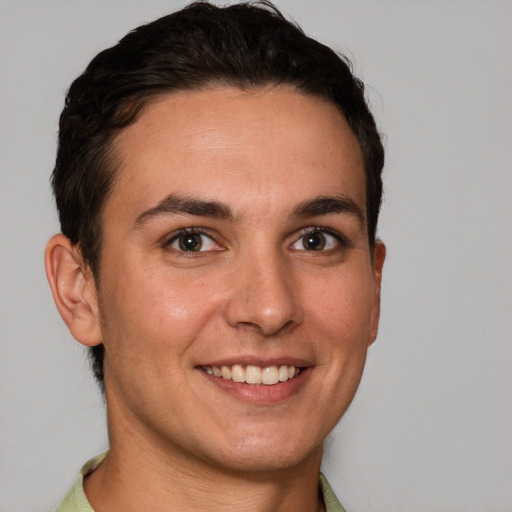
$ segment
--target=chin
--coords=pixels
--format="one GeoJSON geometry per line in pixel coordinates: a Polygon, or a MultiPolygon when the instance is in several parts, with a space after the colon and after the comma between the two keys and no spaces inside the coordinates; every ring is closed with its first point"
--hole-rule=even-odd
{"type": "Polygon", "coordinates": [[[223,467],[228,471],[234,471],[242,473],[265,473],[269,474],[295,469],[306,463],[311,464],[311,461],[316,459],[320,467],[323,448],[322,443],[315,445],[311,443],[311,447],[307,449],[307,443],[297,440],[292,443],[290,438],[277,444],[260,439],[245,439],[235,442],[231,440],[227,450],[217,451],[212,459],[216,467],[223,467]]]}

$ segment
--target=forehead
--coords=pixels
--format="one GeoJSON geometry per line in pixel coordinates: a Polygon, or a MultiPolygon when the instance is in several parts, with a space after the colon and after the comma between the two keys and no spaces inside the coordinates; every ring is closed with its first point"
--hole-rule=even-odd
{"type": "Polygon", "coordinates": [[[358,141],[337,107],[327,101],[286,88],[242,90],[230,86],[208,90],[173,93],[159,98],[144,109],[135,123],[123,130],[113,142],[117,165],[113,191],[105,207],[132,209],[133,214],[154,204],[170,193],[211,197],[232,204],[235,208],[260,203],[261,209],[301,201],[308,190],[310,196],[331,195],[336,192],[348,195],[365,211],[365,180],[363,159],[358,141]]]}

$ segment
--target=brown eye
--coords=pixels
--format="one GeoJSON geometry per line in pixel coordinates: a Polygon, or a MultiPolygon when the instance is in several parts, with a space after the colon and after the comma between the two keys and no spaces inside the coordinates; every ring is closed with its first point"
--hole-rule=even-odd
{"type": "Polygon", "coordinates": [[[324,234],[318,231],[306,234],[302,239],[302,242],[304,249],[312,251],[320,251],[324,249],[326,245],[326,239],[324,234]]]}
{"type": "Polygon", "coordinates": [[[183,232],[179,232],[165,244],[167,247],[179,252],[185,252],[189,253],[196,252],[201,252],[217,250],[223,249],[209,236],[203,233],[195,231],[183,232]]]}
{"type": "Polygon", "coordinates": [[[197,234],[187,234],[179,237],[178,242],[179,248],[183,251],[192,252],[196,252],[200,250],[202,245],[201,235],[197,234]]]}
{"type": "Polygon", "coordinates": [[[328,251],[336,248],[345,247],[348,245],[343,235],[336,233],[331,233],[325,229],[317,228],[311,228],[302,232],[304,233],[292,244],[291,248],[296,251],[313,251],[317,252],[324,251],[328,251]]]}

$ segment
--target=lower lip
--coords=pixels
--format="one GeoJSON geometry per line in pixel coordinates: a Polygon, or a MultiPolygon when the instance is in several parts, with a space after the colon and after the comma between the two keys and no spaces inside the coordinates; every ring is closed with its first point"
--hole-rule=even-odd
{"type": "Polygon", "coordinates": [[[208,374],[202,370],[198,370],[209,382],[224,391],[243,401],[261,404],[273,404],[281,402],[291,397],[297,393],[304,384],[311,372],[311,368],[304,368],[299,375],[289,380],[272,385],[255,385],[244,383],[240,383],[214,376],[208,374]]]}

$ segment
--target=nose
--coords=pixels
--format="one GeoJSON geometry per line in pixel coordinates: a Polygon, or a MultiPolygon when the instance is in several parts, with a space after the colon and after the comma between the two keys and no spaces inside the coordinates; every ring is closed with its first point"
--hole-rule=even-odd
{"type": "Polygon", "coordinates": [[[303,319],[303,311],[298,299],[299,292],[297,280],[293,277],[293,271],[282,256],[275,254],[259,254],[242,256],[232,277],[232,288],[226,312],[227,322],[234,328],[248,328],[256,330],[267,336],[274,335],[294,325],[300,324],[303,319]]]}

